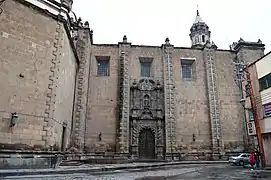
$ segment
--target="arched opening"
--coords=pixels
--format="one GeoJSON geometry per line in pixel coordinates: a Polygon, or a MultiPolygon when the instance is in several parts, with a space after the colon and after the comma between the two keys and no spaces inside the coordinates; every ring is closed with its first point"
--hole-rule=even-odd
{"type": "Polygon", "coordinates": [[[202,35],[202,42],[205,42],[205,35],[202,35]]]}
{"type": "Polygon", "coordinates": [[[146,129],[142,129],[139,134],[139,148],[138,150],[139,154],[139,158],[142,159],[155,159],[155,136],[151,129],[149,128],[144,128],[146,129]]]}

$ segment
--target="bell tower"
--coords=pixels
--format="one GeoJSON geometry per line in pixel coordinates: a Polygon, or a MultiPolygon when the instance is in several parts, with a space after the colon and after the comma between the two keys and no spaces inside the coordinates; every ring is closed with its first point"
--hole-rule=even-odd
{"type": "Polygon", "coordinates": [[[210,37],[211,33],[208,26],[202,19],[199,13],[199,11],[197,8],[197,14],[194,22],[191,28],[190,29],[190,34],[191,44],[192,48],[202,48],[206,43],[208,40],[210,43],[210,37]]]}

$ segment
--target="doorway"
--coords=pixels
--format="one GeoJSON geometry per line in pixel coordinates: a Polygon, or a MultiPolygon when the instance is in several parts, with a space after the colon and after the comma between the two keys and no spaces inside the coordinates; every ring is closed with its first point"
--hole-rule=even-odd
{"type": "Polygon", "coordinates": [[[155,136],[151,129],[149,128],[144,128],[146,129],[142,129],[139,134],[139,150],[138,148],[139,154],[139,158],[142,159],[155,159],[155,136]]]}
{"type": "Polygon", "coordinates": [[[66,126],[63,126],[62,129],[62,134],[61,147],[61,151],[65,151],[66,147],[66,126]]]}

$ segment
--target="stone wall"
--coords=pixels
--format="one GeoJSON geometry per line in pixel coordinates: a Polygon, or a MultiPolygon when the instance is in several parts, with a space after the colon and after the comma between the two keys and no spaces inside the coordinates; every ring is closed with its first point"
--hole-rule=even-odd
{"type": "Polygon", "coordinates": [[[234,72],[235,66],[233,63],[236,54],[230,51],[217,51],[215,60],[216,64],[217,82],[217,87],[219,100],[220,110],[221,126],[224,149],[231,152],[236,151],[242,151],[244,148],[244,136],[243,138],[244,130],[244,113],[242,107],[240,103],[240,92],[238,86],[234,80],[235,76],[234,72]]]}
{"type": "Polygon", "coordinates": [[[64,28],[64,24],[45,14],[33,7],[13,0],[9,0],[2,3],[3,12],[0,16],[0,81],[1,85],[0,94],[0,119],[1,123],[0,140],[2,149],[45,149],[55,145],[59,146],[62,138],[62,126],[64,122],[66,123],[67,135],[66,144],[68,141],[68,135],[70,130],[71,118],[71,114],[73,106],[74,76],[76,62],[70,45],[68,36],[64,28]],[[17,112],[19,117],[14,127],[10,127],[10,118],[12,112],[17,112]]]}
{"type": "MultiPolygon", "coordinates": [[[[218,146],[215,138],[212,138],[212,132],[216,138],[216,134],[210,130],[216,124],[210,120],[210,109],[207,79],[207,68],[209,68],[207,60],[209,56],[208,53],[212,53],[213,66],[215,75],[215,88],[217,93],[215,102],[219,108],[218,117],[219,115],[219,129],[221,126],[220,143],[220,153],[224,152],[241,151],[244,149],[244,140],[243,135],[244,131],[243,116],[242,110],[239,101],[240,96],[238,87],[234,81],[234,65],[232,63],[236,56],[235,51],[217,50],[214,48],[209,52],[200,49],[182,48],[175,47],[170,56],[172,56],[172,63],[171,67],[173,72],[172,81],[173,92],[175,97],[175,109],[171,112],[176,113],[176,124],[172,127],[176,136],[176,145],[174,145],[174,153],[212,153],[214,149],[218,146]],[[182,78],[181,65],[181,60],[186,60],[193,61],[193,78],[187,81],[182,78]]],[[[89,102],[91,119],[88,119],[87,132],[88,143],[98,145],[104,143],[103,147],[114,142],[115,123],[117,122],[115,114],[109,117],[104,114],[111,114],[112,107],[117,108],[114,101],[117,90],[117,76],[118,69],[116,64],[120,55],[121,47],[116,45],[94,45],[92,48],[90,88],[89,92],[90,96],[89,102]],[[95,56],[110,56],[110,77],[96,77],[97,66],[95,56]],[[98,143],[98,137],[100,131],[105,139],[98,143]],[[110,97],[114,100],[112,102],[108,101],[110,97]],[[110,91],[106,90],[110,85],[110,91]]],[[[133,45],[126,50],[128,54],[126,58],[130,59],[129,72],[130,83],[134,79],[140,78],[140,63],[139,58],[144,57],[153,58],[152,67],[152,77],[161,81],[165,86],[166,69],[167,63],[165,53],[161,47],[151,46],[139,46],[133,45]]],[[[170,136],[166,136],[168,152],[171,152],[170,147],[170,136]]],[[[170,98],[166,96],[165,99],[170,98]]]]}
{"type": "Polygon", "coordinates": [[[176,98],[177,133],[178,151],[185,153],[194,152],[211,152],[211,142],[209,110],[207,91],[206,82],[206,73],[205,62],[203,56],[203,51],[201,50],[186,48],[175,48],[173,56],[174,79],[176,98]],[[192,60],[194,57],[193,72],[193,79],[186,81],[182,78],[181,65],[181,59],[188,59],[192,60]],[[193,141],[193,133],[195,136],[195,141],[193,141]]]}
{"type": "Polygon", "coordinates": [[[104,45],[106,46],[98,45],[92,45],[91,49],[90,68],[89,86],[88,93],[89,94],[88,101],[88,107],[87,111],[88,115],[86,125],[86,150],[90,152],[97,151],[115,151],[116,129],[117,120],[116,115],[117,98],[118,84],[118,69],[119,53],[117,45],[104,45]],[[97,76],[97,63],[96,56],[110,56],[109,65],[110,63],[110,76],[97,76]],[[101,141],[99,141],[99,135],[101,132],[101,141]]]}

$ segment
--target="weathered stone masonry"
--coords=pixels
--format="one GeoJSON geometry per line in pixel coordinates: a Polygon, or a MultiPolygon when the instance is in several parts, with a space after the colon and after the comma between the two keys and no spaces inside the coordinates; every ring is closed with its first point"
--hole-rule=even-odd
{"type": "Polygon", "coordinates": [[[85,132],[87,116],[88,90],[90,67],[90,55],[91,55],[90,51],[91,47],[90,36],[90,31],[88,27],[79,27],[79,29],[74,32],[75,34],[73,38],[75,43],[77,52],[80,60],[78,71],[76,79],[76,97],[74,103],[74,111],[72,135],[72,140],[71,147],[73,147],[80,151],[84,150],[85,148],[85,132]]]}
{"type": "Polygon", "coordinates": [[[61,41],[63,41],[61,33],[62,33],[61,28],[61,23],[59,22],[60,18],[57,22],[58,27],[57,27],[56,31],[55,40],[53,46],[54,50],[53,51],[53,57],[51,61],[52,66],[50,68],[51,74],[49,75],[49,79],[50,83],[48,86],[47,99],[46,104],[44,124],[44,129],[43,129],[46,133],[44,137],[43,135],[43,139],[45,142],[45,146],[54,146],[52,137],[53,139],[54,120],[55,102],[56,92],[55,94],[56,88],[56,84],[55,82],[58,77],[57,78],[59,68],[58,67],[58,60],[60,55],[61,41]]]}
{"type": "MultiPolygon", "coordinates": [[[[39,32],[32,33],[28,40],[47,43],[44,57],[40,58],[43,65],[38,72],[40,82],[44,82],[38,87],[43,90],[33,96],[44,104],[40,105],[37,101],[26,102],[28,94],[22,94],[20,98],[12,97],[13,103],[12,108],[3,110],[8,112],[21,106],[14,106],[19,103],[27,109],[32,107],[39,106],[33,114],[39,113],[39,117],[25,121],[21,119],[20,126],[14,128],[12,132],[1,132],[0,138],[4,139],[8,136],[12,136],[10,143],[16,143],[30,137],[24,134],[15,140],[18,134],[10,134],[25,130],[39,140],[27,141],[32,145],[38,143],[47,148],[55,146],[55,150],[59,150],[60,135],[65,125],[71,133],[71,140],[67,138],[67,144],[81,152],[86,149],[88,153],[104,153],[109,152],[138,158],[141,140],[140,131],[147,130],[151,134],[153,154],[157,159],[169,159],[173,158],[188,159],[207,158],[206,154],[218,155],[243,149],[241,134],[241,114],[235,110],[241,107],[236,96],[237,89],[230,74],[233,66],[225,65],[232,62],[233,58],[252,60],[262,55],[264,45],[260,42],[256,43],[239,42],[239,49],[234,49],[230,51],[217,49],[214,43],[210,43],[210,34],[209,27],[203,22],[198,13],[191,30],[192,48],[175,47],[169,43],[169,39],[161,46],[145,46],[133,45],[126,41],[128,37],[124,36],[123,41],[117,44],[93,44],[92,35],[87,23],[71,21],[60,16],[53,15],[40,9],[34,13],[33,9],[28,7],[27,18],[32,18],[43,12],[48,19],[39,18],[36,24],[40,21],[48,24],[48,32],[41,32],[47,35],[39,36],[39,32]],[[105,76],[97,76],[98,61],[95,57],[109,57],[110,62],[107,68],[110,73],[105,76]],[[152,77],[141,77],[140,71],[141,65],[140,58],[152,59],[151,72],[152,77]],[[181,59],[192,61],[192,69],[184,69],[194,76],[188,80],[182,77],[183,69],[180,63],[181,59]],[[142,103],[144,95],[149,95],[150,100],[154,105],[146,108],[142,103]],[[72,119],[61,114],[71,114],[65,109],[71,109],[73,104],[73,112],[72,119]],[[71,57],[80,61],[75,66],[71,57]],[[139,107],[135,106],[132,102],[141,102],[139,107]],[[74,102],[67,95],[72,97],[74,92],[74,102]],[[68,35],[71,30],[73,39],[68,35]],[[66,43],[67,39],[71,40],[70,44],[66,43]],[[33,123],[26,128],[28,122],[33,123]],[[67,96],[61,96],[62,91],[67,96]],[[77,68],[77,75],[73,72],[77,68]],[[63,80],[68,83],[59,83],[63,80]],[[116,145],[116,149],[110,148],[116,145]],[[157,98],[159,93],[161,99],[157,98]],[[69,48],[73,49],[72,53],[69,48]]],[[[19,60],[22,65],[29,60],[27,56],[20,58],[16,56],[12,57],[5,50],[10,49],[9,42],[19,49],[25,47],[13,39],[12,33],[2,26],[0,30],[5,47],[0,50],[11,62],[19,60]]],[[[4,84],[8,84],[4,68],[0,81],[4,84]]],[[[1,108],[12,101],[7,98],[2,97],[1,108]]],[[[18,78],[14,76],[15,72],[8,80],[17,82],[18,78]]],[[[27,24],[27,20],[19,20],[21,24],[27,24]]],[[[29,90],[22,88],[22,92],[30,92],[33,88],[29,90]]],[[[13,51],[22,56],[23,51],[13,51]]],[[[8,15],[1,23],[7,23],[8,15]]],[[[15,9],[20,12],[25,13],[21,8],[15,9]]],[[[25,27],[15,28],[23,31],[25,27]]],[[[5,85],[7,91],[11,86],[5,85]]],[[[6,125],[0,127],[5,128],[8,122],[4,121],[6,125]]],[[[7,96],[12,96],[15,91],[7,96]]],[[[17,19],[13,15],[11,19],[17,19]]],[[[34,43],[29,45],[35,47],[34,43]]],[[[27,85],[31,84],[29,80],[27,85]]]]}
{"type": "Polygon", "coordinates": [[[214,44],[207,43],[204,49],[206,70],[207,88],[209,100],[210,123],[212,138],[213,153],[222,153],[223,149],[223,141],[221,133],[220,112],[219,102],[217,91],[216,75],[217,76],[215,63],[214,63],[216,47],[214,44]]]}
{"type": "Polygon", "coordinates": [[[131,44],[127,43],[127,39],[125,35],[123,39],[123,40],[124,41],[119,43],[119,47],[120,67],[119,82],[120,88],[119,93],[119,102],[122,107],[120,107],[119,111],[120,115],[119,120],[118,138],[117,143],[118,152],[121,153],[128,154],[129,152],[129,114],[130,86],[129,67],[130,55],[129,57],[131,44]]]}
{"type": "Polygon", "coordinates": [[[165,124],[166,138],[166,153],[167,153],[169,157],[171,153],[175,153],[176,151],[176,137],[175,130],[176,126],[175,107],[174,88],[173,71],[173,67],[172,54],[174,49],[173,45],[169,44],[169,39],[167,38],[165,43],[163,46],[163,51],[164,81],[164,87],[165,97],[164,95],[165,101],[165,124]]]}

